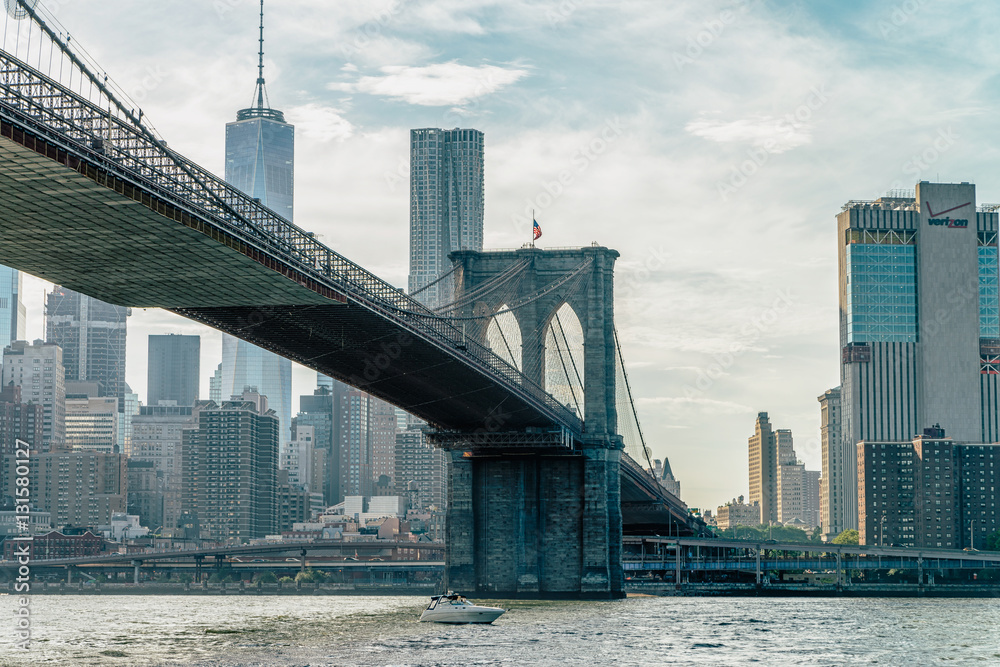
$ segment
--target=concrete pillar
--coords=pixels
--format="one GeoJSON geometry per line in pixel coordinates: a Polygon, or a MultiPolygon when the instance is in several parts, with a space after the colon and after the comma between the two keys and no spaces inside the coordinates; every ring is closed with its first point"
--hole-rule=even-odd
{"type": "Polygon", "coordinates": [[[306,549],[302,549],[300,553],[300,572],[304,572],[306,568],[306,556],[307,552],[306,549]]]}
{"type": "Polygon", "coordinates": [[[200,585],[202,578],[202,564],[205,556],[194,556],[195,564],[195,583],[200,585]]]}
{"type": "Polygon", "coordinates": [[[143,561],[137,560],[132,560],[133,570],[133,583],[137,585],[139,584],[140,570],[143,561]]]}
{"type": "Polygon", "coordinates": [[[840,551],[838,550],[835,555],[836,557],[836,588],[838,592],[842,591],[843,584],[842,573],[842,556],[840,551]]]}
{"type": "Polygon", "coordinates": [[[72,584],[72,580],[73,568],[72,566],[67,566],[66,569],[67,572],[66,577],[66,583],[68,584],[72,584]]]}
{"type": "Polygon", "coordinates": [[[682,580],[682,548],[679,543],[675,543],[675,588],[680,591],[682,580]]]}
{"type": "Polygon", "coordinates": [[[448,501],[446,513],[446,538],[445,557],[446,562],[445,587],[450,590],[463,591],[476,591],[476,571],[474,557],[475,520],[473,514],[473,464],[471,459],[465,458],[463,452],[450,452],[451,459],[448,466],[448,501]]]}
{"type": "Polygon", "coordinates": [[[760,587],[762,583],[761,558],[761,550],[759,544],[755,550],[756,572],[756,583],[757,587],[760,587]]]}

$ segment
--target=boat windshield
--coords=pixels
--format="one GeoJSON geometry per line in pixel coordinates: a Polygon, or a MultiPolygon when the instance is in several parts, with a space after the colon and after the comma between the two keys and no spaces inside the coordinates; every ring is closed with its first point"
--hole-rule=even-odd
{"type": "Polygon", "coordinates": [[[430,604],[427,609],[427,610],[431,610],[435,609],[438,603],[439,599],[438,597],[433,597],[431,600],[430,604]]]}

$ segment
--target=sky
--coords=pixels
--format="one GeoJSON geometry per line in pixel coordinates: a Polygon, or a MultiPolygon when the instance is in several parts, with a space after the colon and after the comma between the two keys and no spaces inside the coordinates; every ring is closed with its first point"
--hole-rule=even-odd
{"type": "MultiPolygon", "coordinates": [[[[520,247],[530,236],[525,213],[533,208],[544,231],[539,248],[604,244],[622,253],[616,268],[616,319],[643,428],[654,457],[668,457],[688,505],[710,509],[748,491],[747,444],[758,411],[767,411],[775,427],[792,429],[797,453],[810,469],[820,469],[819,395],[839,383],[836,215],[848,200],[871,199],[922,180],[977,183],[979,203],[1000,201],[996,124],[999,15],[990,3],[937,0],[843,0],[837,3],[767,0],[273,0],[266,3],[266,77],[270,102],[296,126],[295,221],[334,249],[398,286],[407,284],[409,128],[472,127],[485,132],[485,248],[520,247]]],[[[131,97],[172,147],[217,174],[223,173],[225,124],[251,103],[256,75],[258,3],[254,0],[42,0],[44,4],[131,97]]],[[[221,355],[221,335],[161,310],[135,310],[129,322],[127,381],[144,401],[146,335],[153,333],[202,334],[202,394],[221,355]]],[[[42,280],[25,279],[29,338],[42,337],[42,280]]],[[[312,393],[316,374],[296,367],[292,396],[312,393]]]]}

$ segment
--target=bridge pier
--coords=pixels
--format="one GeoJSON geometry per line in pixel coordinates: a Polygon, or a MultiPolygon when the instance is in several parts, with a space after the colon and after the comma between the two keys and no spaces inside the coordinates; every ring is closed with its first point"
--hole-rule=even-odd
{"type": "Polygon", "coordinates": [[[475,455],[471,452],[452,451],[449,473],[446,562],[446,584],[449,589],[499,597],[608,599],[622,597],[620,484],[619,473],[620,450],[604,448],[591,448],[564,454],[475,455]]]}
{"type": "Polygon", "coordinates": [[[142,560],[132,560],[133,570],[133,582],[135,585],[139,585],[140,573],[140,569],[142,564],[142,560]]]}

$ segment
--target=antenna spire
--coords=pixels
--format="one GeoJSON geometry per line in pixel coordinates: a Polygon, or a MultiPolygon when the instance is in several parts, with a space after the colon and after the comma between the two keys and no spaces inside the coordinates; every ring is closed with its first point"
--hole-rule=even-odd
{"type": "Polygon", "coordinates": [[[254,98],[249,108],[237,111],[237,121],[255,118],[265,118],[285,123],[283,112],[270,108],[265,85],[264,68],[264,0],[260,0],[259,50],[258,57],[258,75],[254,92],[254,98]]]}
{"type": "Polygon", "coordinates": [[[257,87],[257,108],[261,110],[265,108],[264,102],[265,90],[264,67],[264,0],[260,0],[260,18],[259,41],[259,57],[257,87]]]}

